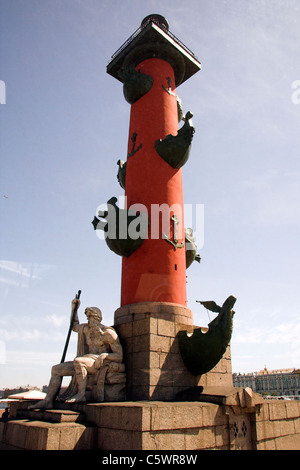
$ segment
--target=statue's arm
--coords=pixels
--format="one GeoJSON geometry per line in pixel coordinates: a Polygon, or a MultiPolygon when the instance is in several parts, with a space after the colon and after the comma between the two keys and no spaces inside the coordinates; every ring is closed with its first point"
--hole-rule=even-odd
{"type": "Polygon", "coordinates": [[[108,343],[111,350],[111,351],[108,355],[109,361],[118,362],[122,362],[123,360],[123,349],[120,343],[117,333],[113,330],[107,330],[106,333],[108,336],[108,343]]]}
{"type": "Polygon", "coordinates": [[[117,333],[113,329],[108,329],[104,331],[105,338],[105,342],[108,348],[108,352],[100,354],[96,362],[96,367],[99,368],[105,363],[114,362],[122,363],[123,359],[123,349],[120,343],[117,333]]]}

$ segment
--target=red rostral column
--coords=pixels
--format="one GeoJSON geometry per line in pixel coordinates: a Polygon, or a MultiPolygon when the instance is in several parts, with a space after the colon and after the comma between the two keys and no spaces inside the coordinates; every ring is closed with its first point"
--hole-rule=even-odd
{"type": "Polygon", "coordinates": [[[149,220],[149,238],[145,240],[141,247],[129,257],[123,257],[122,272],[121,305],[129,304],[146,301],[160,301],[170,302],[186,305],[186,277],[185,254],[184,246],[176,249],[163,238],[162,220],[168,224],[169,239],[173,239],[171,217],[175,212],[179,222],[176,228],[179,245],[184,244],[182,179],[181,169],[175,170],[157,154],[154,144],[158,138],[163,139],[170,134],[176,135],[178,128],[177,98],[163,89],[162,85],[168,87],[167,76],[173,85],[172,91],[175,95],[175,83],[174,72],[171,65],[164,60],[157,58],[143,60],[138,66],[139,72],[153,76],[153,85],[150,91],[132,105],[131,110],[128,153],[130,153],[132,135],[136,134],[136,145],[142,144],[141,149],[127,159],[125,194],[128,208],[137,203],[143,204],[147,209],[149,220]]]}
{"type": "Polygon", "coordinates": [[[187,159],[194,130],[186,116],[183,132],[179,131],[179,122],[182,118],[176,92],[176,87],[200,69],[200,64],[195,57],[169,30],[167,21],[160,15],[151,15],[144,19],[139,29],[114,55],[107,68],[107,72],[124,83],[124,96],[131,106],[127,160],[124,172],[126,209],[134,207],[147,212],[149,224],[148,236],[138,248],[128,256],[122,256],[122,267],[121,306],[143,302],[167,302],[187,306],[186,287],[186,252],[183,213],[182,166],[187,159]]]}

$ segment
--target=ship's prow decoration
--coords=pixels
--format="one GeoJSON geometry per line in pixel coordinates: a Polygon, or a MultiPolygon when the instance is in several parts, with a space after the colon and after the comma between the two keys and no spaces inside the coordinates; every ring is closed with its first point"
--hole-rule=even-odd
{"type": "Polygon", "coordinates": [[[118,170],[117,177],[119,183],[123,190],[124,189],[125,189],[126,174],[126,170],[127,162],[125,162],[122,160],[118,160],[117,164],[119,168],[118,170]]]}
{"type": "Polygon", "coordinates": [[[201,328],[196,328],[191,336],[186,330],[178,332],[179,347],[182,358],[188,370],[194,375],[201,375],[210,371],[222,358],[231,339],[233,327],[233,316],[235,312],[232,310],[237,298],[233,296],[229,296],[220,308],[214,301],[202,302],[200,303],[209,310],[218,313],[217,317],[209,323],[207,332],[203,332],[201,328]]]}
{"type": "Polygon", "coordinates": [[[189,157],[191,146],[191,144],[195,130],[191,122],[193,115],[191,112],[187,112],[185,117],[183,119],[185,123],[178,131],[177,135],[175,136],[171,134],[167,135],[164,140],[160,139],[155,142],[155,148],[160,157],[168,163],[172,168],[177,169],[181,168],[187,161],[189,157]]]}
{"type": "Polygon", "coordinates": [[[194,238],[193,230],[190,228],[185,228],[185,239],[186,259],[186,268],[190,267],[193,262],[196,261],[200,264],[201,258],[200,254],[197,251],[197,247],[195,243],[194,238]]]}
{"type": "Polygon", "coordinates": [[[117,201],[117,197],[112,197],[107,203],[108,211],[98,211],[98,217],[95,216],[92,222],[95,230],[103,230],[107,246],[115,253],[121,256],[129,257],[133,253],[141,246],[148,234],[148,218],[147,214],[141,213],[137,214],[136,212],[125,209],[121,209],[116,205],[117,201]],[[135,237],[130,236],[134,233],[135,237]],[[139,236],[136,237],[137,232],[139,236]]]}
{"type": "Polygon", "coordinates": [[[121,74],[123,78],[123,93],[126,100],[130,105],[134,103],[151,90],[154,81],[152,76],[142,73],[138,69],[137,71],[132,63],[125,69],[127,70],[122,70],[121,74]]]}

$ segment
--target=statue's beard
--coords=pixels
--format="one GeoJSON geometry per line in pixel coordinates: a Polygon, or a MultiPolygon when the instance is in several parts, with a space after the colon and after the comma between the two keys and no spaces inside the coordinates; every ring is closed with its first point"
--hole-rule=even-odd
{"type": "Polygon", "coordinates": [[[95,338],[99,336],[100,335],[98,334],[103,335],[103,332],[99,325],[92,325],[94,326],[89,326],[90,336],[91,338],[95,338]]]}

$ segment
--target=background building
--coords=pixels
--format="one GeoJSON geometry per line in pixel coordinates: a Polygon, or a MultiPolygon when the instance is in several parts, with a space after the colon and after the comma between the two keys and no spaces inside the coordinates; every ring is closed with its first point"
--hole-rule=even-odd
{"type": "Polygon", "coordinates": [[[285,369],[268,371],[266,367],[264,369],[258,372],[248,373],[243,374],[235,373],[233,375],[233,382],[235,387],[249,387],[254,391],[263,395],[291,396],[295,399],[300,399],[300,369],[285,369]]]}

